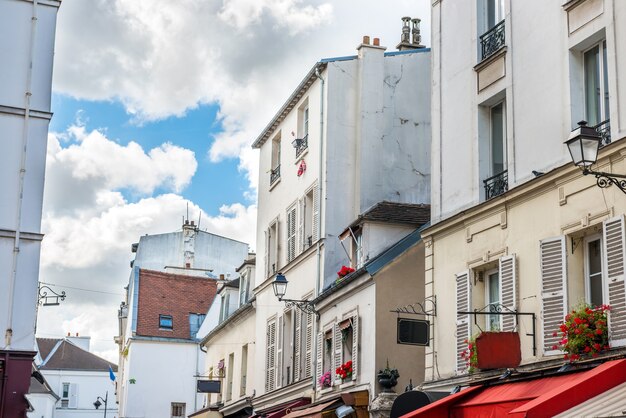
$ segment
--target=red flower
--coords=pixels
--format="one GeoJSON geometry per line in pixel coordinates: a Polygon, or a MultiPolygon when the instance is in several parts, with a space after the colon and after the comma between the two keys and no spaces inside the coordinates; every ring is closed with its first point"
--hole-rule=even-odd
{"type": "Polygon", "coordinates": [[[603,333],[604,332],[600,329],[596,329],[595,334],[598,335],[602,335],[603,333]]]}

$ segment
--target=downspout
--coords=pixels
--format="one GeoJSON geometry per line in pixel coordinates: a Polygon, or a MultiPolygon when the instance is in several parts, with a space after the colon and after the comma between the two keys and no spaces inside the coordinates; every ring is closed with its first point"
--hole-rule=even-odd
{"type": "MultiPolygon", "coordinates": [[[[320,127],[318,181],[318,197],[319,201],[318,222],[319,237],[317,243],[316,249],[317,265],[316,270],[315,297],[319,296],[320,282],[322,278],[321,257],[321,242],[325,234],[325,229],[322,222],[322,213],[324,205],[322,205],[323,175],[323,154],[324,132],[324,98],[325,80],[321,75],[319,69],[319,64],[315,70],[315,75],[321,81],[320,94],[320,127]]],[[[313,359],[312,386],[314,390],[316,386],[317,352],[313,359]]],[[[313,332],[314,343],[313,347],[317,350],[318,342],[318,327],[319,317],[314,323],[314,334],[313,332]]]]}
{"type": "Polygon", "coordinates": [[[12,269],[11,278],[9,282],[8,297],[9,295],[8,305],[7,328],[5,332],[5,349],[10,349],[12,340],[13,330],[13,311],[15,295],[15,284],[17,279],[18,261],[20,249],[21,227],[23,199],[24,185],[24,181],[26,170],[26,162],[29,131],[30,105],[31,106],[30,100],[32,95],[32,79],[36,31],[37,17],[37,0],[32,0],[33,4],[31,22],[31,35],[29,45],[29,67],[27,71],[27,81],[24,102],[24,124],[22,137],[20,166],[15,225],[15,235],[12,262],[12,269]]]}

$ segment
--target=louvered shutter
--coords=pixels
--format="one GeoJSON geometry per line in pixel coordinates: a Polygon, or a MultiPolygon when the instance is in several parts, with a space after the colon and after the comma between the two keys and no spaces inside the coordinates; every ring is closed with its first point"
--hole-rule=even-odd
{"type": "Polygon", "coordinates": [[[561,353],[553,348],[556,344],[557,347],[560,340],[558,332],[560,323],[563,321],[567,308],[566,253],[565,236],[556,238],[543,240],[540,243],[540,262],[542,290],[542,314],[543,352],[548,355],[561,353]],[[552,335],[557,331],[557,336],[552,335]]]}
{"type": "Polygon", "coordinates": [[[276,270],[271,273],[276,273],[279,271],[280,267],[279,261],[280,241],[279,224],[278,220],[276,220],[275,225],[275,234],[274,245],[273,252],[274,250],[275,269],[276,270]]]}
{"type": "Polygon", "coordinates": [[[306,239],[304,231],[305,231],[305,218],[306,212],[305,203],[306,199],[301,197],[298,201],[298,230],[297,234],[298,248],[298,254],[302,252],[306,249],[306,239]]]}
{"type": "Polygon", "coordinates": [[[319,189],[317,185],[313,189],[313,196],[312,231],[312,237],[313,235],[312,241],[315,242],[320,238],[320,226],[321,222],[320,217],[320,207],[321,201],[320,203],[319,189]]]}
{"type": "MultiPolygon", "coordinates": [[[[517,307],[516,302],[516,288],[517,284],[516,275],[516,258],[514,253],[512,255],[499,258],[499,274],[501,298],[500,296],[501,304],[505,307],[504,312],[511,311],[516,311],[517,307]]],[[[502,331],[509,332],[515,331],[517,324],[515,315],[501,315],[501,319],[502,331]]]]}
{"type": "Polygon", "coordinates": [[[352,349],[352,367],[353,369],[352,380],[356,380],[358,375],[359,355],[359,320],[358,311],[356,311],[352,317],[352,330],[353,334],[352,336],[353,340],[352,349]]]}
{"type": "Polygon", "coordinates": [[[282,387],[283,377],[283,353],[284,317],[280,316],[278,320],[277,338],[276,355],[276,388],[282,387]]]}
{"type": "Polygon", "coordinates": [[[275,345],[276,331],[276,321],[268,322],[266,337],[266,371],[265,388],[267,393],[275,389],[275,363],[276,349],[275,345]]]}
{"type": "MultiPolygon", "coordinates": [[[[342,338],[341,331],[337,323],[333,323],[333,372],[342,365],[342,338]]],[[[340,379],[341,376],[335,375],[335,379],[340,379]]]]}
{"type": "Polygon", "coordinates": [[[306,323],[305,346],[305,366],[304,364],[305,372],[305,377],[307,378],[311,377],[312,373],[312,362],[313,328],[313,314],[306,314],[306,323]]]}
{"type": "Polygon", "coordinates": [[[324,345],[324,335],[321,331],[317,334],[316,351],[316,381],[319,389],[323,389],[319,383],[319,379],[324,373],[323,365],[324,345]]]}
{"type": "Polygon", "coordinates": [[[270,277],[270,262],[269,258],[270,252],[270,231],[269,229],[265,231],[264,230],[265,238],[265,251],[264,255],[265,263],[265,271],[266,277],[270,277]]]}
{"type": "MultiPolygon", "coordinates": [[[[462,352],[467,349],[467,341],[471,336],[470,314],[457,314],[456,325],[456,365],[457,373],[464,373],[467,369],[466,361],[463,359],[462,352]]],[[[470,274],[469,270],[456,274],[456,312],[469,312],[471,309],[471,297],[470,274]]]]}
{"type": "Polygon", "coordinates": [[[293,369],[294,377],[294,381],[299,381],[301,376],[301,318],[301,313],[299,309],[293,309],[295,326],[294,335],[294,365],[293,369]]]}
{"type": "Polygon", "coordinates": [[[609,315],[609,326],[611,342],[611,346],[622,346],[626,345],[626,293],[624,275],[625,277],[625,248],[624,219],[622,215],[605,221],[603,231],[604,256],[605,260],[607,285],[608,303],[611,307],[609,315]]]}
{"type": "Polygon", "coordinates": [[[291,261],[295,258],[296,252],[296,208],[295,206],[287,212],[287,262],[291,261]]]}
{"type": "Polygon", "coordinates": [[[68,408],[77,408],[78,406],[78,385],[74,383],[70,383],[69,387],[69,391],[68,408]]]}

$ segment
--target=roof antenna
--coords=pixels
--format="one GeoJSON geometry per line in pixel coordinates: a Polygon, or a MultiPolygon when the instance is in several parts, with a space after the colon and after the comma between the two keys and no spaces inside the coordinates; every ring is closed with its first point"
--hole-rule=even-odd
{"type": "Polygon", "coordinates": [[[188,203],[190,202],[187,202],[187,220],[189,220],[189,208],[188,203]]]}
{"type": "Polygon", "coordinates": [[[199,231],[200,229],[200,224],[202,212],[202,210],[200,210],[199,213],[199,217],[197,227],[199,231]]]}

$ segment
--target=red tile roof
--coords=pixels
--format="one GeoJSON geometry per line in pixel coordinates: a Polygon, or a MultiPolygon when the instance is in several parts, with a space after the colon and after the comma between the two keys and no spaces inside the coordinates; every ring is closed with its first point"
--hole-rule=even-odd
{"type": "Polygon", "coordinates": [[[108,371],[110,366],[115,371],[117,371],[117,366],[98,356],[77,346],[66,340],[42,338],[38,338],[37,342],[42,359],[46,362],[39,368],[43,370],[79,370],[102,371],[108,371]],[[59,343],[58,348],[51,354],[52,349],[49,345],[53,342],[52,348],[59,343]]]}

